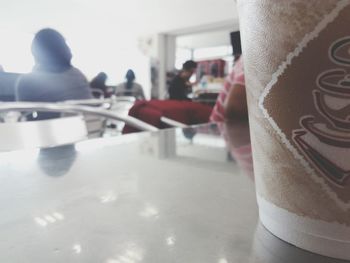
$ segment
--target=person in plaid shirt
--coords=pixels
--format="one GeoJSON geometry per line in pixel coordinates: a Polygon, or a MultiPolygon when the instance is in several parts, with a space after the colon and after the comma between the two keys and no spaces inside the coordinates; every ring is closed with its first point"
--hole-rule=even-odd
{"type": "Polygon", "coordinates": [[[236,61],[231,73],[227,77],[224,83],[224,87],[218,96],[217,100],[210,117],[210,121],[215,122],[221,122],[228,121],[234,119],[240,119],[247,118],[247,106],[246,97],[245,82],[242,55],[236,55],[236,61]]]}

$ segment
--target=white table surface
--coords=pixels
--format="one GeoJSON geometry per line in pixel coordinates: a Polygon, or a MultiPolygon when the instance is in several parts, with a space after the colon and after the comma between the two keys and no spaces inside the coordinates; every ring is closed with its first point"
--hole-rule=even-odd
{"type": "MultiPolygon", "coordinates": [[[[193,130],[170,129],[154,133],[145,133],[86,141],[75,145],[42,150],[31,150],[0,153],[0,206],[2,210],[0,220],[0,262],[8,263],[37,262],[137,263],[146,262],[153,263],[180,262],[187,263],[270,262],[342,262],[318,256],[293,247],[271,235],[259,225],[253,180],[239,169],[239,165],[227,157],[228,150],[216,127],[203,126],[193,130]],[[188,138],[195,134],[192,140],[185,138],[184,133],[188,138]]],[[[246,134],[238,131],[232,134],[246,134]]],[[[234,139],[239,142],[239,137],[234,139]]]]}

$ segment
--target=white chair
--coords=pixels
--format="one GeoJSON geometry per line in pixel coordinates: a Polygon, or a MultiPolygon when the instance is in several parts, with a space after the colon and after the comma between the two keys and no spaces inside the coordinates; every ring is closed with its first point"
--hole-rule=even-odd
{"type": "Polygon", "coordinates": [[[83,116],[89,115],[101,118],[122,121],[133,127],[146,131],[157,131],[157,128],[139,120],[129,116],[122,116],[102,108],[79,105],[74,105],[67,103],[42,103],[20,102],[4,102],[0,104],[0,113],[9,112],[56,112],[56,113],[76,115],[46,120],[28,121],[20,122],[21,114],[12,114],[11,118],[2,117],[9,122],[0,123],[0,130],[0,144],[3,140],[3,146],[0,145],[0,149],[15,149],[23,147],[27,145],[37,145],[37,147],[49,147],[53,145],[58,145],[67,144],[77,140],[86,138],[88,135],[86,120],[83,116]],[[65,135],[67,130],[67,136],[60,137],[60,135],[65,135]],[[30,138],[34,136],[36,139],[32,140],[30,138]],[[12,135],[11,130],[16,131],[12,135]],[[85,133],[81,132],[85,129],[85,133]],[[69,137],[70,133],[73,137],[69,137]],[[74,131],[76,128],[77,134],[74,131]]]}
{"type": "MultiPolygon", "coordinates": [[[[84,118],[87,126],[88,133],[88,137],[91,138],[95,138],[102,137],[106,129],[107,122],[107,118],[105,117],[98,116],[93,114],[84,114],[84,118]]],[[[72,105],[88,106],[107,110],[110,110],[112,106],[115,102],[113,99],[87,99],[85,100],[74,100],[64,101],[65,104],[72,105]]]]}
{"type": "Polygon", "coordinates": [[[85,122],[82,116],[70,116],[72,117],[67,117],[36,121],[16,122],[6,122],[0,123],[0,151],[9,151],[30,148],[45,148],[70,144],[86,139],[87,139],[87,131],[85,122]]]}
{"type": "MultiPolygon", "coordinates": [[[[65,104],[86,106],[95,107],[102,109],[108,110],[120,116],[127,116],[129,110],[133,105],[135,101],[135,98],[130,96],[121,96],[119,97],[113,96],[109,98],[78,100],[74,100],[64,101],[65,104]]],[[[113,125],[118,128],[115,131],[121,133],[121,129],[120,127],[124,126],[122,121],[117,121],[112,119],[94,115],[88,114],[83,114],[87,124],[88,134],[89,138],[102,137],[107,127],[113,125]]]]}
{"type": "Polygon", "coordinates": [[[183,128],[189,128],[190,126],[186,124],[182,123],[172,119],[162,116],[160,119],[162,122],[170,126],[170,127],[183,128]]]}

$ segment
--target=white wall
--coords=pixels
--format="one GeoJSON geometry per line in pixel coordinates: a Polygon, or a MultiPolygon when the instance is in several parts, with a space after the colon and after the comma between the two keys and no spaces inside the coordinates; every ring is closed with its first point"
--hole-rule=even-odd
{"type": "Polygon", "coordinates": [[[90,79],[101,70],[106,72],[110,78],[110,83],[115,83],[123,80],[126,69],[133,68],[139,81],[146,89],[146,93],[149,93],[150,86],[149,71],[149,58],[144,55],[138,47],[138,40],[141,36],[202,25],[237,19],[235,8],[233,0],[118,0],[32,0],[28,1],[18,0],[1,0],[0,19],[0,34],[1,38],[0,51],[0,62],[7,71],[24,72],[30,72],[33,62],[30,52],[30,43],[35,32],[44,27],[52,27],[58,29],[66,38],[71,46],[74,56],[73,61],[90,79]]]}
{"type": "Polygon", "coordinates": [[[223,30],[193,34],[181,36],[176,39],[176,43],[177,47],[184,48],[194,49],[196,48],[211,47],[220,46],[231,45],[230,38],[230,32],[234,30],[234,29],[230,30],[226,29],[228,30],[223,30]]]}

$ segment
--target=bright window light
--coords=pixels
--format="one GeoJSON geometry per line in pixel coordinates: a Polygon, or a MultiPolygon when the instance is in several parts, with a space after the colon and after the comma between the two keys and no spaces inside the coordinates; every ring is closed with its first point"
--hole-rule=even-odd
{"type": "Polygon", "coordinates": [[[230,46],[218,46],[214,47],[200,48],[194,49],[193,56],[194,60],[198,61],[199,60],[203,60],[215,58],[221,58],[232,55],[232,47],[230,46]]]}

